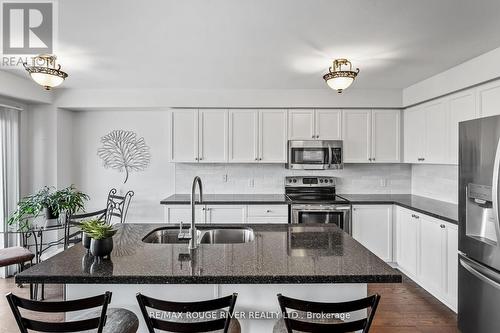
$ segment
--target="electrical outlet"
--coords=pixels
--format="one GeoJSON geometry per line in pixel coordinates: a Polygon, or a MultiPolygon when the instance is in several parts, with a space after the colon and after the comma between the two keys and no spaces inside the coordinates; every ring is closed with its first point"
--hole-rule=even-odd
{"type": "Polygon", "coordinates": [[[228,182],[228,175],[226,174],[225,173],[222,177],[222,181],[224,182],[228,182]]]}
{"type": "Polygon", "coordinates": [[[385,179],[380,179],[380,186],[383,187],[387,187],[387,179],[383,178],[385,179]]]}
{"type": "Polygon", "coordinates": [[[254,184],[254,179],[252,178],[253,179],[249,179],[249,187],[254,187],[255,183],[254,184]]]}

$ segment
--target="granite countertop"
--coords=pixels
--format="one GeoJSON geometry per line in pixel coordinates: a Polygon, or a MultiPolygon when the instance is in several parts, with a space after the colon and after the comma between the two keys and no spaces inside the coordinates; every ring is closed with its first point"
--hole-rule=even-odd
{"type": "Polygon", "coordinates": [[[451,223],[458,224],[458,205],[425,197],[408,194],[340,194],[338,195],[348,200],[353,204],[394,204],[417,211],[424,214],[440,219],[444,220],[451,223]]]}
{"type": "MultiPolygon", "coordinates": [[[[215,204],[266,204],[290,204],[285,194],[203,194],[203,203],[212,205],[215,204]]],[[[178,204],[190,204],[190,194],[174,194],[160,201],[161,204],[171,205],[178,204]]]]}
{"type": "MultiPolygon", "coordinates": [[[[74,246],[16,275],[16,283],[72,283],[160,284],[164,283],[181,284],[223,284],[326,283],[399,283],[402,279],[401,273],[392,268],[340,229],[333,225],[292,226],[288,224],[264,224],[246,225],[254,230],[255,238],[252,242],[241,244],[201,244],[199,248],[190,253],[186,244],[149,244],[141,241],[150,232],[165,225],[158,224],[122,224],[114,238],[114,248],[110,260],[95,261],[80,244],[74,246]]],[[[243,227],[240,225],[225,225],[225,227],[243,227]]],[[[217,225],[204,226],[212,228],[217,225]]]]}

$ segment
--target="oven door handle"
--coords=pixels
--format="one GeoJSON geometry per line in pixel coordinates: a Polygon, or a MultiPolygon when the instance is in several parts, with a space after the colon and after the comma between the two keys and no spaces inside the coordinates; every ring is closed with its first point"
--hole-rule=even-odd
{"type": "Polygon", "coordinates": [[[351,206],[338,206],[334,209],[336,210],[340,210],[343,211],[347,210],[351,210],[351,206]]]}

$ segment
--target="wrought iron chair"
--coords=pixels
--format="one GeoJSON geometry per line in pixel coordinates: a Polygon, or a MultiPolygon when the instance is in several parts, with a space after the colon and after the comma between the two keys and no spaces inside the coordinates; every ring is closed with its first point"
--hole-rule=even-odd
{"type": "Polygon", "coordinates": [[[277,296],[281,309],[287,332],[292,333],[293,331],[314,332],[326,332],[339,333],[359,331],[366,333],[369,331],[372,322],[380,299],[380,295],[376,294],[365,298],[346,302],[331,303],[313,302],[291,298],[278,294],[277,296]],[[291,309],[301,312],[323,314],[321,313],[332,314],[344,314],[360,310],[369,309],[367,317],[362,319],[351,321],[334,320],[329,322],[308,322],[301,320],[295,316],[291,316],[287,309],[291,309]]]}
{"type": "Polygon", "coordinates": [[[107,202],[106,206],[109,210],[106,221],[110,224],[114,223],[113,219],[117,218],[119,223],[125,223],[129,207],[131,200],[134,195],[134,191],[128,191],[125,195],[121,196],[116,194],[117,190],[114,188],[110,190],[108,195],[107,202]]]}
{"type": "Polygon", "coordinates": [[[109,209],[102,209],[94,212],[79,214],[75,214],[67,217],[65,227],[65,240],[64,249],[68,248],[70,244],[74,244],[81,241],[81,234],[82,234],[80,230],[74,231],[70,230],[73,228],[71,227],[76,228],[81,221],[92,219],[96,219],[102,221],[106,221],[109,213],[109,209]]]}

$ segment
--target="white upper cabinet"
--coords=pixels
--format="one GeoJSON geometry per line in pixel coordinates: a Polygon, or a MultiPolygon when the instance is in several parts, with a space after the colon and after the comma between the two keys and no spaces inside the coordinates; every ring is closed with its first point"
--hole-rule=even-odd
{"type": "Polygon", "coordinates": [[[426,130],[425,121],[425,114],[420,107],[412,107],[404,110],[404,161],[407,163],[417,163],[421,162],[424,155],[425,135],[426,130]]]}
{"type": "Polygon", "coordinates": [[[376,110],[358,109],[356,110],[344,110],[342,117],[343,126],[342,130],[344,149],[344,163],[400,163],[400,110],[376,110]]]}
{"type": "Polygon", "coordinates": [[[478,109],[481,117],[486,117],[496,115],[500,115],[500,80],[497,80],[490,83],[482,85],[477,88],[478,104],[478,109]]]}
{"type": "Polygon", "coordinates": [[[323,140],[342,140],[341,132],[342,124],[341,119],[342,111],[337,109],[319,109],[315,111],[315,131],[316,139],[323,140]]]}
{"type": "Polygon", "coordinates": [[[259,162],[268,163],[286,163],[287,155],[287,115],[286,110],[271,110],[259,110],[259,162]]]}
{"type": "Polygon", "coordinates": [[[372,137],[371,154],[372,162],[381,163],[400,163],[400,150],[401,152],[400,144],[401,138],[400,129],[401,117],[400,119],[401,110],[373,110],[371,118],[372,122],[372,137]]]}
{"type": "Polygon", "coordinates": [[[314,119],[315,113],[312,109],[308,110],[298,109],[289,110],[289,118],[288,125],[289,139],[294,140],[308,140],[315,139],[316,134],[314,129],[315,123],[314,119]]]}
{"type": "Polygon", "coordinates": [[[308,109],[293,109],[288,111],[288,138],[291,140],[340,140],[342,137],[341,132],[342,124],[341,119],[342,115],[342,111],[338,109],[320,109],[316,110],[308,109]]]}
{"type": "Polygon", "coordinates": [[[424,162],[428,163],[443,164],[449,163],[449,136],[448,132],[449,128],[448,111],[448,104],[444,101],[437,101],[423,105],[423,110],[425,113],[426,120],[425,151],[424,162]]]}
{"type": "Polygon", "coordinates": [[[343,140],[344,162],[347,163],[365,163],[370,162],[371,124],[371,110],[344,110],[342,118],[343,120],[343,140]]]}
{"type": "Polygon", "coordinates": [[[207,163],[225,162],[229,159],[227,157],[228,149],[228,110],[207,109],[199,111],[199,161],[207,163]]]}
{"type": "Polygon", "coordinates": [[[254,162],[258,162],[258,110],[229,110],[229,162],[245,163],[254,162]]]}
{"type": "Polygon", "coordinates": [[[450,150],[449,162],[453,164],[458,164],[458,149],[459,139],[458,135],[459,129],[459,122],[473,119],[477,117],[476,108],[476,98],[475,89],[464,91],[449,97],[449,113],[450,125],[449,134],[450,150]]]}
{"type": "Polygon", "coordinates": [[[180,109],[176,110],[173,110],[171,114],[171,160],[174,162],[187,162],[196,163],[198,160],[198,110],[192,109],[180,109]]]}

